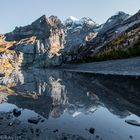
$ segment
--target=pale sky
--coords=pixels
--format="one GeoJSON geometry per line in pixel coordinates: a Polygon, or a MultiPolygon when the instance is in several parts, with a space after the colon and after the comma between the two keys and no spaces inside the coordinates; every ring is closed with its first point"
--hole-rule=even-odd
{"type": "Polygon", "coordinates": [[[118,11],[123,11],[130,14],[133,14],[140,10],[140,0],[0,0],[0,33],[4,33],[12,31],[16,26],[22,26],[30,24],[32,22],[44,14],[47,16],[54,15],[58,16],[59,18],[63,20],[69,17],[69,16],[73,16],[79,18],[81,18],[85,16],[91,18],[96,22],[100,24],[100,23],[104,23],[107,19],[118,11]]]}

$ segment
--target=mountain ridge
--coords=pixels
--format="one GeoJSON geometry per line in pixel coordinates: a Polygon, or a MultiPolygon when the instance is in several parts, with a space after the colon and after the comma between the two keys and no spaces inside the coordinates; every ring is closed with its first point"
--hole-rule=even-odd
{"type": "Polygon", "coordinates": [[[15,67],[16,64],[18,68],[19,67],[42,67],[59,66],[66,63],[77,63],[90,62],[98,60],[102,60],[111,59],[115,59],[123,57],[121,53],[129,53],[128,57],[138,55],[139,57],[139,47],[140,23],[140,10],[137,13],[131,16],[123,12],[119,12],[109,18],[105,23],[100,25],[93,21],[91,18],[85,17],[78,19],[71,17],[64,22],[61,21],[57,16],[53,16],[47,17],[44,15],[39,18],[33,22],[29,25],[21,27],[17,27],[11,32],[1,35],[0,36],[0,64],[2,67],[5,62],[12,67],[15,67]],[[110,54],[116,55],[115,52],[120,53],[120,56],[109,56],[110,54]]]}

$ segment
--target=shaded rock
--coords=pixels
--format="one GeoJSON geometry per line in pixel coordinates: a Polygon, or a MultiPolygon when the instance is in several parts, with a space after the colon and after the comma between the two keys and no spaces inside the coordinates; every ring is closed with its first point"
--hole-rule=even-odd
{"type": "Polygon", "coordinates": [[[140,123],[135,120],[125,120],[125,122],[131,125],[140,126],[140,123]]]}
{"type": "Polygon", "coordinates": [[[90,128],[89,131],[92,135],[93,134],[95,133],[95,129],[94,128],[90,128]]]}
{"type": "Polygon", "coordinates": [[[54,133],[58,132],[58,129],[57,129],[53,131],[54,133]]]}
{"type": "Polygon", "coordinates": [[[15,124],[18,125],[22,122],[20,120],[16,119],[12,122],[15,124]]]}
{"type": "Polygon", "coordinates": [[[30,130],[32,134],[34,133],[34,129],[32,127],[30,130]]]}
{"type": "Polygon", "coordinates": [[[5,77],[5,75],[1,73],[0,72],[0,77],[5,77]]]}
{"type": "Polygon", "coordinates": [[[40,129],[36,129],[35,132],[36,132],[36,136],[39,136],[41,132],[40,129]]]}
{"type": "Polygon", "coordinates": [[[96,135],[96,139],[99,139],[100,136],[96,135]]]}
{"type": "Polygon", "coordinates": [[[103,26],[101,30],[100,29],[99,34],[102,34],[109,33],[109,29],[110,30],[115,33],[116,29],[122,25],[122,22],[126,20],[129,16],[129,14],[127,14],[121,11],[118,12],[114,15],[109,18],[103,26]]]}
{"type": "Polygon", "coordinates": [[[30,66],[39,67],[43,67],[56,66],[61,64],[61,55],[60,51],[64,48],[64,27],[60,20],[55,16],[46,17],[44,14],[43,16],[38,19],[31,24],[23,27],[16,27],[14,31],[9,33],[5,34],[6,39],[4,40],[9,41],[15,41],[16,43],[10,47],[10,49],[16,52],[18,57],[18,66],[21,67],[32,67],[30,66]]]}
{"type": "Polygon", "coordinates": [[[42,124],[45,120],[43,119],[41,120],[42,124]]]}
{"type": "Polygon", "coordinates": [[[21,115],[21,111],[17,109],[13,109],[13,114],[16,118],[17,117],[21,115]]]}
{"type": "Polygon", "coordinates": [[[8,123],[8,126],[18,125],[22,122],[20,120],[16,119],[14,120],[10,120],[12,121],[8,123]]]}
{"type": "Polygon", "coordinates": [[[0,120],[4,119],[4,117],[0,116],[0,120]]]}
{"type": "Polygon", "coordinates": [[[7,125],[9,126],[13,126],[13,124],[15,123],[11,122],[7,125]]]}
{"type": "Polygon", "coordinates": [[[40,118],[36,117],[32,117],[28,119],[28,121],[29,123],[38,124],[38,123],[40,120],[40,118]]]}

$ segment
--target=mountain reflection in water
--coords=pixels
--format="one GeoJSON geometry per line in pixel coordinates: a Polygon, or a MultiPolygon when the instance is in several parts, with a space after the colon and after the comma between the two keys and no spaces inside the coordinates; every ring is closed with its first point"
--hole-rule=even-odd
{"type": "MultiPolygon", "coordinates": [[[[6,110],[10,112],[13,108],[17,108],[21,109],[21,114],[17,119],[22,122],[34,128],[39,129],[40,132],[38,136],[35,136],[34,133],[25,137],[32,139],[50,140],[69,139],[87,139],[92,140],[96,139],[109,140],[126,140],[130,139],[139,140],[140,136],[140,127],[130,125],[125,123],[125,119],[134,119],[140,122],[140,109],[139,111],[140,103],[140,80],[137,78],[133,78],[113,76],[102,76],[97,75],[66,72],[58,70],[34,70],[13,72],[10,77],[4,77],[0,79],[0,84],[2,88],[0,92],[1,93],[0,98],[1,103],[0,108],[1,112],[6,110]],[[40,116],[46,121],[41,121],[37,124],[29,124],[28,119],[35,116],[40,116]],[[94,129],[93,133],[89,131],[94,129]]],[[[16,132],[12,132],[9,127],[9,130],[3,134],[9,133],[11,135],[16,132]]],[[[13,115],[11,120],[15,119],[13,115]]],[[[1,127],[2,131],[5,128],[1,127]]],[[[27,139],[24,137],[20,139],[27,139]]]]}

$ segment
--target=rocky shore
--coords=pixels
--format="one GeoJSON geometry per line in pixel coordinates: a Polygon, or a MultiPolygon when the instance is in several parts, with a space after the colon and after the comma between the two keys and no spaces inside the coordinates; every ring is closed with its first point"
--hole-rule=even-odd
{"type": "Polygon", "coordinates": [[[100,74],[111,75],[116,75],[129,76],[140,77],[140,57],[135,57],[137,58],[122,59],[118,60],[114,60],[99,62],[88,63],[82,64],[71,64],[63,65],[61,68],[62,70],[67,71],[79,72],[86,73],[100,74]]]}

